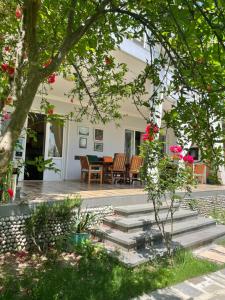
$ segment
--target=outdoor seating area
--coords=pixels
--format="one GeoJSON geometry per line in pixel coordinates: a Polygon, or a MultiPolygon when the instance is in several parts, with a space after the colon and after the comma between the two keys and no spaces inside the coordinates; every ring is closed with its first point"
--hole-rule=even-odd
{"type": "Polygon", "coordinates": [[[80,182],[86,182],[89,184],[93,182],[101,183],[109,183],[113,184],[117,183],[121,183],[125,184],[126,183],[131,184],[138,180],[141,184],[140,174],[140,170],[143,161],[141,157],[137,155],[133,155],[130,160],[124,153],[115,153],[114,157],[108,156],[99,157],[94,155],[80,156],[81,171],[80,182]]]}

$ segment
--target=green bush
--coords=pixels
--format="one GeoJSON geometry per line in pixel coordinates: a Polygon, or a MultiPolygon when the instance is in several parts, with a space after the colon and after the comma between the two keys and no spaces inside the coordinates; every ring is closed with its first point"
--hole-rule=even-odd
{"type": "Polygon", "coordinates": [[[67,198],[63,201],[55,203],[45,203],[40,205],[36,207],[32,213],[31,217],[26,220],[26,225],[27,233],[28,237],[32,239],[34,245],[39,252],[47,251],[50,243],[50,239],[51,232],[56,224],[63,225],[64,229],[64,233],[70,230],[70,225],[74,218],[75,212],[74,214],[74,209],[81,207],[81,200],[79,196],[74,197],[76,198],[67,198]]]}

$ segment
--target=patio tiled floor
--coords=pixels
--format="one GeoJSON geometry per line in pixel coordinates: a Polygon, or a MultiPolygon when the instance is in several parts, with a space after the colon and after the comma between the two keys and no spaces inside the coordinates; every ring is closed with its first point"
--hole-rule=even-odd
{"type": "Polygon", "coordinates": [[[29,201],[33,201],[38,202],[50,200],[58,200],[63,199],[67,196],[78,194],[84,199],[91,198],[107,197],[108,196],[112,197],[113,196],[139,195],[146,193],[145,192],[138,182],[135,186],[131,185],[117,184],[118,185],[106,184],[90,184],[82,183],[75,181],[50,182],[34,181],[24,181],[19,184],[22,188],[22,193],[25,193],[27,198],[29,198],[29,201]]]}
{"type": "MultiPolygon", "coordinates": [[[[80,194],[83,199],[119,196],[140,195],[144,195],[145,193],[143,189],[138,182],[134,185],[122,184],[118,184],[114,185],[110,184],[91,184],[81,183],[77,181],[46,182],[42,181],[24,181],[18,184],[22,187],[22,192],[26,194],[26,196],[30,201],[34,201],[39,202],[50,200],[59,200],[71,195],[80,194]]],[[[201,193],[205,194],[208,192],[215,194],[225,192],[225,186],[219,186],[200,184],[195,188],[193,189],[193,193],[201,193]]]]}

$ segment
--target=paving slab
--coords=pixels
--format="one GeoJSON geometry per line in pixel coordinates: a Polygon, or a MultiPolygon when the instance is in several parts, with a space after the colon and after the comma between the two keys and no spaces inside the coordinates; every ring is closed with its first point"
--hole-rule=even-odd
{"type": "Polygon", "coordinates": [[[190,279],[176,285],[155,291],[148,294],[146,293],[140,296],[133,299],[134,300],[225,300],[225,276],[223,279],[220,274],[225,274],[225,269],[219,271],[209,274],[190,279]]]}
{"type": "Polygon", "coordinates": [[[225,255],[223,254],[218,253],[212,250],[210,250],[208,251],[202,252],[200,255],[201,258],[205,258],[205,259],[213,261],[219,263],[225,263],[225,255]]]}

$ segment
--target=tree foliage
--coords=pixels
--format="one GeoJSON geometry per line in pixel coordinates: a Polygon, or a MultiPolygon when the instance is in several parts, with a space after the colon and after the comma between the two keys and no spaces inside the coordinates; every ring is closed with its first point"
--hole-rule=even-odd
{"type": "MultiPolygon", "coordinates": [[[[164,115],[167,126],[174,128],[176,134],[184,142],[184,137],[199,145],[202,151],[204,159],[209,160],[213,158],[217,167],[225,162],[221,158],[222,147],[217,144],[224,142],[224,134],[220,121],[224,119],[224,73],[225,51],[224,36],[225,5],[223,0],[206,0],[202,1],[188,0],[147,0],[135,1],[103,0],[99,1],[59,0],[10,0],[2,0],[0,6],[0,44],[2,69],[0,73],[0,111],[4,120],[6,105],[13,105],[13,113],[0,139],[0,178],[4,175],[12,157],[13,149],[23,127],[36,93],[40,90],[44,90],[46,84],[52,84],[60,73],[71,78],[75,83],[69,97],[78,99],[80,103],[79,110],[76,106],[74,111],[65,117],[80,120],[84,115],[105,122],[121,116],[119,110],[121,100],[126,97],[131,97],[137,106],[145,105],[151,110],[150,119],[155,117],[155,107],[166,97],[178,99],[172,110],[164,115]],[[112,54],[125,38],[134,39],[144,34],[148,39],[149,58],[145,70],[132,82],[125,82],[127,67],[115,61],[112,54]],[[157,87],[147,102],[143,96],[146,92],[144,86],[146,80],[150,80],[157,87]]],[[[43,98],[42,109],[48,112],[50,103],[43,98]]]]}

